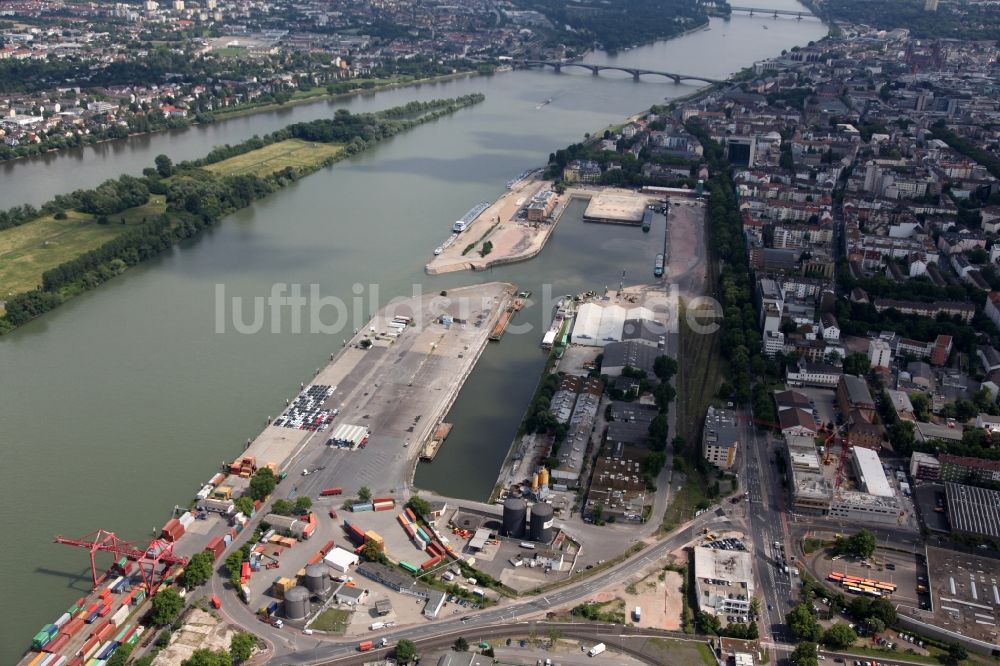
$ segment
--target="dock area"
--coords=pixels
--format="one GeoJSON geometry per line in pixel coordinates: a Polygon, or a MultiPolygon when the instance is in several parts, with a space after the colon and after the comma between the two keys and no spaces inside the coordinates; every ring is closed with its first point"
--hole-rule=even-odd
{"type": "MultiPolygon", "coordinates": [[[[160,581],[194,554],[209,549],[219,558],[243,538],[240,532],[253,524],[217,507],[242,494],[249,485],[250,470],[268,467],[287,479],[275,490],[275,498],[325,497],[324,489],[337,487],[336,505],[340,507],[340,495],[355,496],[363,485],[380,495],[405,499],[412,474],[423,447],[415,444],[433,438],[436,452],[452,427],[442,420],[477,361],[502,313],[510,312],[517,288],[509,283],[493,282],[448,290],[446,297],[434,292],[397,300],[382,309],[332,356],[329,363],[302,386],[276,418],[268,417],[263,432],[231,455],[238,461],[212,477],[197,500],[198,512],[184,511],[166,524],[152,551],[141,544],[124,547],[124,554],[107,573],[93,572],[99,584],[35,637],[36,650],[27,653],[20,663],[33,665],[50,653],[70,659],[79,653],[102,654],[115,643],[135,644],[143,634],[137,619],[147,610],[150,596],[142,572],[156,570],[160,581]],[[342,428],[365,433],[354,446],[344,446],[332,436],[342,428]],[[153,551],[166,567],[148,565],[153,551]],[[136,552],[145,554],[140,568],[131,559],[136,552]],[[210,490],[213,496],[214,507],[204,508],[210,490]]],[[[311,517],[291,521],[289,530],[303,528],[299,538],[288,538],[279,549],[263,551],[258,573],[248,575],[244,594],[251,610],[272,601],[275,578],[294,579],[302,568],[316,560],[318,544],[344,538],[338,522],[311,517]]],[[[323,515],[335,505],[327,499],[322,507],[323,515]]]]}
{"type": "Polygon", "coordinates": [[[529,220],[524,210],[536,195],[543,195],[552,188],[553,182],[527,178],[513,184],[510,190],[499,197],[465,229],[425,266],[426,273],[433,275],[468,270],[483,270],[489,267],[529,259],[541,251],[555,227],[561,208],[558,203],[569,199],[568,195],[552,195],[546,220],[529,220]],[[485,255],[481,254],[484,246],[489,241],[491,250],[485,255]]]}

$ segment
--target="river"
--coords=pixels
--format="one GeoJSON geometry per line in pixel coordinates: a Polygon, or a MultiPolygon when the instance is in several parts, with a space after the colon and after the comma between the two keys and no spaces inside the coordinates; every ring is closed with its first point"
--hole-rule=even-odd
{"type": "MultiPolygon", "coordinates": [[[[235,143],[293,122],[327,116],[337,107],[366,112],[408,101],[483,92],[487,102],[391,139],[363,154],[315,174],[234,215],[196,241],[144,265],[0,339],[0,417],[4,481],[0,486],[0,586],[8,599],[0,613],[0,663],[13,663],[36,631],[89,588],[88,559],[84,551],[51,545],[53,535],[80,536],[102,527],[139,542],[165,522],[174,503],[186,504],[203,482],[296,393],[300,384],[337,349],[343,337],[312,334],[215,332],[215,284],[225,285],[228,295],[266,296],[274,283],[319,284],[323,295],[351,299],[353,285],[376,285],[382,300],[411,291],[413,284],[434,291],[473,281],[511,280],[540,294],[546,282],[557,295],[617,284],[624,269],[627,283],[644,280],[656,250],[639,230],[563,221],[544,252],[532,261],[486,272],[427,278],[421,269],[457,217],[476,201],[495,198],[512,175],[544,163],[551,152],[648,106],[696,90],[695,86],[666,83],[655,77],[635,83],[628,74],[524,71],[450,81],[291,108],[177,132],[158,134],[0,166],[0,200],[6,205],[44,202],[52,192],[90,186],[124,172],[137,173],[164,152],[176,161],[203,155],[212,144],[235,143]]],[[[457,425],[435,463],[418,467],[417,485],[455,496],[482,499],[490,490],[544,361],[537,345],[549,315],[536,305],[519,315],[518,322],[535,322],[534,333],[508,336],[487,350],[448,417],[457,425]]],[[[711,29],[617,55],[592,54],[588,60],[721,78],[751,63],[826,34],[819,22],[740,16],[711,22],[711,29]]],[[[769,0],[768,7],[799,8],[792,0],[769,0]]]]}

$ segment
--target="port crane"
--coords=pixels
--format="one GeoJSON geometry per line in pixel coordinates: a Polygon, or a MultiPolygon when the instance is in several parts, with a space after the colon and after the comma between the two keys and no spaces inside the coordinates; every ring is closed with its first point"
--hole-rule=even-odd
{"type": "Polygon", "coordinates": [[[145,549],[139,548],[133,544],[120,538],[112,532],[101,529],[78,539],[56,536],[53,543],[89,549],[93,587],[96,588],[103,578],[103,574],[99,575],[95,558],[98,552],[110,553],[117,558],[124,557],[136,564],[149,595],[153,596],[175,566],[184,566],[188,560],[173,553],[174,544],[161,538],[153,539],[145,549]]]}

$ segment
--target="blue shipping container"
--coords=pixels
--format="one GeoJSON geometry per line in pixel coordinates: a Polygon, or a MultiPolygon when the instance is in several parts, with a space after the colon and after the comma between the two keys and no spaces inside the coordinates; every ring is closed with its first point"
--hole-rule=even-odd
{"type": "Polygon", "coordinates": [[[363,504],[353,504],[351,508],[351,512],[356,512],[373,511],[373,504],[369,503],[365,503],[363,504]]]}
{"type": "Polygon", "coordinates": [[[96,611],[86,618],[85,623],[88,624],[93,624],[99,616],[99,611],[96,611]]]}
{"type": "Polygon", "coordinates": [[[98,653],[98,660],[105,660],[111,657],[118,647],[119,643],[115,641],[109,641],[98,653]]]}

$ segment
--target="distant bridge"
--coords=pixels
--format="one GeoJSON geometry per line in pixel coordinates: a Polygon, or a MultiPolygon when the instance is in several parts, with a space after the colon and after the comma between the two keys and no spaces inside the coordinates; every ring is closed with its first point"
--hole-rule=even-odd
{"type": "Polygon", "coordinates": [[[804,18],[813,16],[809,11],[785,10],[761,8],[754,7],[736,6],[730,6],[731,11],[748,13],[752,16],[758,14],[770,15],[776,18],[779,16],[794,16],[798,21],[804,18]]]}
{"type": "Polygon", "coordinates": [[[724,81],[700,76],[682,74],[653,70],[620,66],[591,64],[587,63],[540,60],[518,60],[516,64],[527,67],[539,66],[543,67],[551,67],[557,72],[561,72],[563,68],[576,67],[590,70],[595,77],[602,71],[612,70],[624,72],[632,75],[633,79],[637,81],[644,75],[655,75],[671,79],[676,83],[687,80],[699,81],[711,84],[724,83],[724,81]]]}

